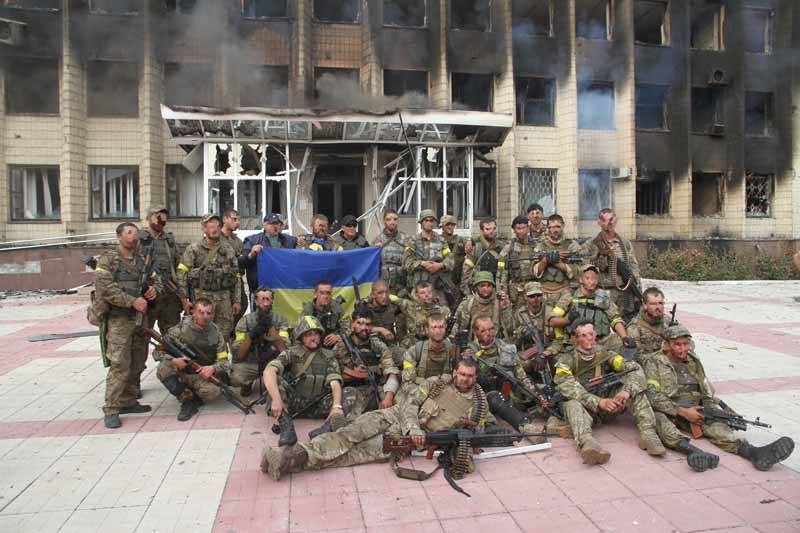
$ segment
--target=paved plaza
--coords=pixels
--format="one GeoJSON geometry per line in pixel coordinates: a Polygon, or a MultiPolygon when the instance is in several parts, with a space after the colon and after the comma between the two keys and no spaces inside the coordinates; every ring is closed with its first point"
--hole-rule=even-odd
{"type": "MultiPolygon", "coordinates": [[[[477,471],[461,482],[471,499],[453,491],[439,473],[423,483],[396,478],[386,463],[298,474],[275,484],[259,471],[260,449],[277,441],[263,412],[245,417],[221,399],[205,407],[189,423],[175,420],[179,405],[156,380],[152,360],[143,379],[143,402],[153,406],[152,413],[124,416],[121,430],[106,430],[101,419],[105,377],[96,337],[29,343],[26,338],[35,334],[91,330],[85,319],[85,296],[5,301],[0,308],[0,532],[177,531],[184,532],[303,531],[470,531],[647,532],[692,531],[779,532],[800,531],[800,452],[768,472],[758,472],[740,458],[721,452],[720,468],[701,474],[691,472],[683,457],[670,451],[664,459],[651,458],[638,449],[633,421],[626,417],[596,430],[596,438],[614,454],[606,466],[584,467],[571,440],[554,439],[552,450],[478,462],[477,471]]],[[[758,445],[785,434],[800,441],[800,306],[799,282],[671,283],[661,283],[670,306],[678,303],[677,318],[693,331],[698,352],[719,395],[747,418],[761,417],[772,429],[749,429],[745,436],[758,445]]],[[[303,438],[316,423],[300,420],[297,433],[303,438]]],[[[425,459],[413,459],[416,468],[431,469],[425,459]]],[[[713,451],[713,446],[701,440],[699,446],[713,451]]]]}

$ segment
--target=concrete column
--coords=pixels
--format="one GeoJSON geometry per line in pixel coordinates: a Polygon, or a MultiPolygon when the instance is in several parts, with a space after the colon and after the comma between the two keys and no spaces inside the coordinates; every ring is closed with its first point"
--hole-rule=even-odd
{"type": "MultiPolygon", "coordinates": [[[[795,208],[800,199],[800,113],[794,112],[791,116],[791,134],[786,141],[791,147],[791,156],[790,161],[792,169],[788,170],[785,180],[791,182],[785,187],[791,191],[791,204],[795,207],[792,211],[790,237],[796,240],[800,238],[800,209],[795,208]]],[[[791,17],[793,31],[790,35],[789,51],[791,59],[791,92],[792,108],[800,105],[800,55],[798,51],[800,47],[800,7],[793,2],[789,13],[788,7],[789,1],[783,3],[787,9],[786,17],[791,17]]],[[[796,244],[794,249],[798,249],[796,244]]]]}
{"type": "Polygon", "coordinates": [[[141,161],[139,166],[140,180],[140,219],[145,219],[149,205],[166,205],[165,175],[164,132],[164,123],[161,116],[160,105],[163,99],[164,87],[164,72],[156,51],[156,38],[154,29],[155,15],[149,12],[149,3],[146,20],[139,90],[139,111],[142,127],[141,161]]]}
{"type": "Polygon", "coordinates": [[[289,107],[305,107],[313,96],[313,59],[312,55],[313,45],[312,41],[313,37],[312,19],[313,5],[312,0],[298,0],[293,4],[296,9],[292,35],[289,86],[289,107]]]}
{"type": "Polygon", "coordinates": [[[554,25],[555,35],[558,40],[558,61],[561,66],[556,83],[557,100],[555,117],[560,147],[560,157],[556,187],[556,199],[557,211],[566,219],[566,236],[575,237],[578,233],[579,212],[578,193],[578,136],[577,93],[575,14],[575,0],[567,0],[563,2],[555,2],[554,25]]]}
{"type": "Polygon", "coordinates": [[[671,45],[675,51],[676,63],[670,101],[670,127],[673,138],[672,147],[672,186],[670,202],[670,214],[674,228],[672,232],[674,236],[691,237],[693,224],[692,209],[692,163],[690,147],[691,137],[691,64],[690,31],[691,12],[687,4],[671,2],[669,6],[670,11],[671,45]]]}
{"type": "Polygon", "coordinates": [[[635,222],[635,171],[636,167],[635,144],[635,70],[633,4],[633,0],[618,0],[615,4],[614,53],[621,59],[622,71],[615,88],[615,116],[618,163],[621,168],[631,170],[631,178],[612,180],[613,205],[619,220],[618,228],[621,234],[631,239],[636,235],[635,222]]]}
{"type": "MultiPolygon", "coordinates": [[[[499,56],[503,58],[503,68],[496,76],[494,82],[493,111],[499,113],[515,114],[515,98],[513,56],[511,0],[503,0],[495,11],[498,19],[493,21],[493,31],[500,34],[499,56]]],[[[496,214],[499,227],[503,233],[507,233],[511,222],[518,212],[511,209],[501,209],[502,205],[510,207],[516,204],[518,185],[515,152],[515,139],[513,128],[503,145],[494,150],[495,159],[498,163],[496,167],[496,214]]]]}
{"type": "Polygon", "coordinates": [[[5,156],[6,136],[5,113],[5,96],[4,92],[5,86],[5,73],[4,69],[0,69],[0,213],[5,213],[5,216],[0,217],[0,241],[8,240],[6,234],[8,221],[10,218],[10,200],[9,196],[10,192],[9,179],[5,156]]]}
{"type": "Polygon", "coordinates": [[[382,3],[366,0],[362,5],[363,9],[361,29],[362,49],[362,65],[360,69],[360,79],[361,89],[364,94],[375,95],[383,95],[383,72],[382,63],[379,52],[379,46],[380,32],[382,28],[382,3]]]}
{"type": "Polygon", "coordinates": [[[438,32],[438,39],[433,35],[433,40],[436,45],[431,47],[431,53],[436,54],[431,61],[431,90],[430,101],[433,108],[438,109],[449,109],[451,104],[450,83],[450,74],[448,66],[447,53],[447,0],[434,0],[433,5],[430,32],[438,32]]]}

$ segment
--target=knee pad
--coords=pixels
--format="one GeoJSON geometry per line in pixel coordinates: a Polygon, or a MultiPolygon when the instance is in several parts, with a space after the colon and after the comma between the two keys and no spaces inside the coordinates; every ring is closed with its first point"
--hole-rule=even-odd
{"type": "Polygon", "coordinates": [[[162,380],[162,383],[169,392],[177,398],[181,398],[186,389],[185,383],[181,382],[177,374],[173,373],[168,376],[162,380]]]}

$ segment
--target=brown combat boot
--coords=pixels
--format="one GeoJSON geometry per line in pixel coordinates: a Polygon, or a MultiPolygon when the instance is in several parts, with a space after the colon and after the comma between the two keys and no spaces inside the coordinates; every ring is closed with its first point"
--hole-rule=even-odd
{"type": "Polygon", "coordinates": [[[558,433],[561,438],[574,438],[569,423],[554,416],[550,416],[547,421],[544,429],[548,432],[558,433]]]}
{"type": "Polygon", "coordinates": [[[584,464],[593,465],[606,464],[610,458],[611,454],[602,448],[598,442],[592,437],[588,437],[581,448],[580,453],[584,464]]]}
{"type": "MultiPolygon", "coordinates": [[[[535,426],[534,424],[528,423],[520,426],[519,431],[522,433],[534,433],[543,432],[544,430],[535,426]]],[[[532,444],[541,444],[547,442],[547,438],[544,436],[530,436],[525,438],[532,444]]]]}
{"type": "Polygon", "coordinates": [[[302,471],[308,460],[308,455],[306,451],[302,446],[296,445],[292,445],[281,449],[277,448],[267,447],[262,451],[262,458],[260,466],[262,471],[270,476],[274,481],[278,481],[284,475],[290,473],[296,473],[302,471]]]}
{"type": "Polygon", "coordinates": [[[652,430],[645,430],[640,432],[639,445],[640,449],[645,450],[650,456],[663,456],[666,454],[666,450],[656,432],[652,430]]]}

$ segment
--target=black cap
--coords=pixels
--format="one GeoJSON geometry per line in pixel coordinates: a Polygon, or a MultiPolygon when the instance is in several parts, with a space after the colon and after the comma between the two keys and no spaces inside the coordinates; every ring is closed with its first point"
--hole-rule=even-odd
{"type": "Polygon", "coordinates": [[[265,216],[263,220],[264,223],[282,223],[282,220],[279,214],[275,213],[270,213],[266,215],[265,216]]]}
{"type": "Polygon", "coordinates": [[[357,226],[357,219],[352,215],[346,215],[342,218],[341,222],[341,226],[350,226],[354,227],[357,226]]]}

